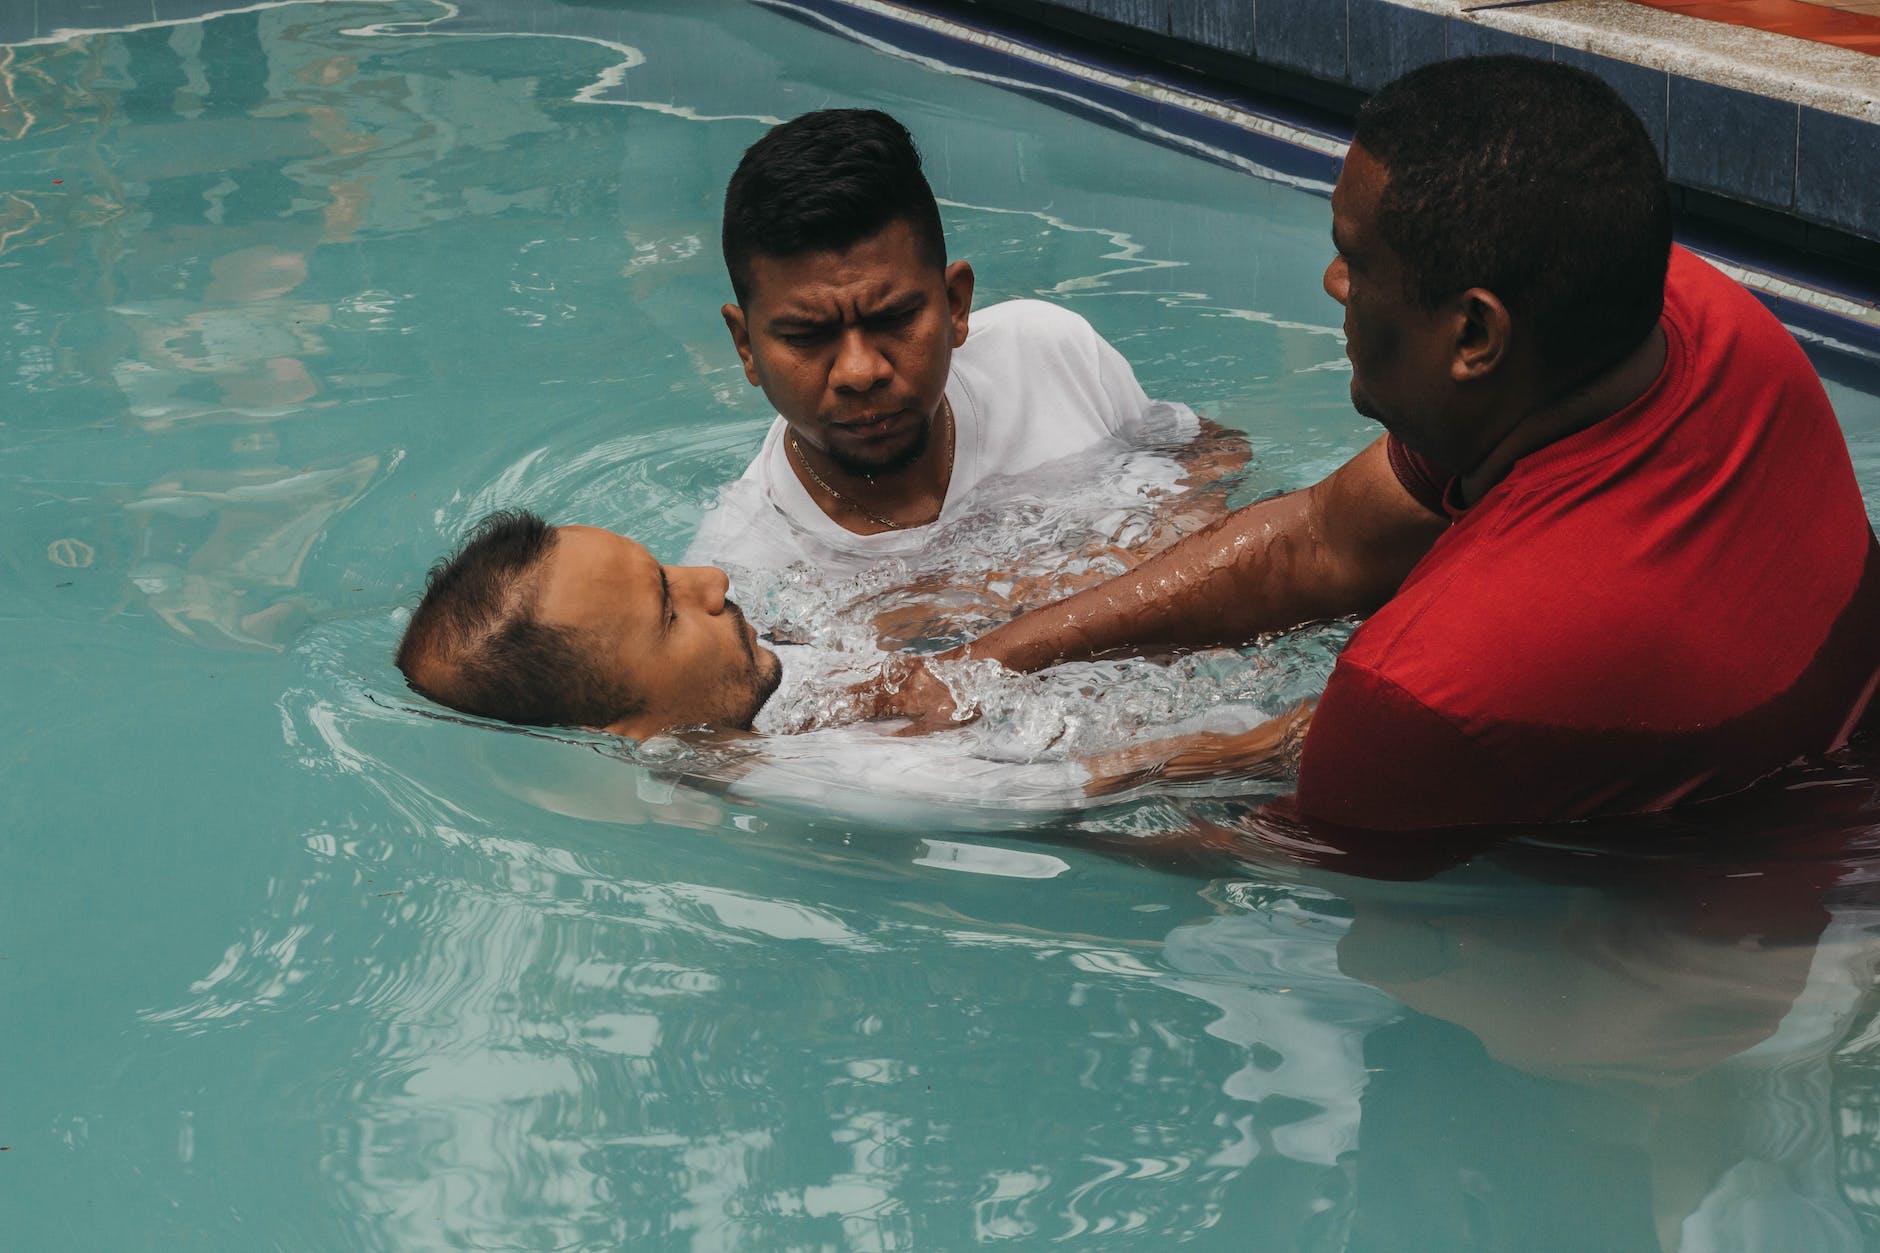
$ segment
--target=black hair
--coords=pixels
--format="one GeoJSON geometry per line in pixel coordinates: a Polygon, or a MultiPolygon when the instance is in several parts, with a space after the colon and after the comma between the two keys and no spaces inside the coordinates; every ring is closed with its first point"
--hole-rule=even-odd
{"type": "Polygon", "coordinates": [[[535,513],[517,510],[492,513],[479,522],[460,549],[431,568],[423,595],[401,639],[394,661],[414,691],[461,712],[532,726],[605,727],[639,711],[642,702],[597,668],[579,630],[542,623],[533,616],[542,565],[555,545],[556,531],[535,513]]]}
{"type": "Polygon", "coordinates": [[[1361,108],[1353,137],[1389,174],[1380,206],[1379,232],[1404,265],[1407,298],[1427,309],[1470,287],[1484,287],[1531,321],[1542,367],[1556,376],[1586,376],[1614,364],[1648,335],[1661,314],[1671,238],[1671,205],[1662,166],[1642,123],[1609,86],[1582,69],[1515,55],[1442,61],[1411,72],[1384,87],[1361,108]]]}
{"type": "Polygon", "coordinates": [[[722,249],[732,285],[740,305],[748,300],[753,255],[787,258],[808,252],[848,248],[902,219],[910,223],[922,243],[926,261],[944,270],[947,253],[938,209],[911,135],[897,120],[882,111],[865,109],[830,109],[808,113],[774,127],[745,152],[727,187],[722,229],[722,249]]]}

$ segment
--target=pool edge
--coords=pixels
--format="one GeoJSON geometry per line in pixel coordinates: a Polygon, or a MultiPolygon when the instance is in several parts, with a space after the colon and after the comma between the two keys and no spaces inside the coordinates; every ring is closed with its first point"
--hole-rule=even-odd
{"type": "MultiPolygon", "coordinates": [[[[1325,117],[1273,116],[1274,111],[1254,108],[1226,86],[1170,65],[1165,74],[1114,63],[1049,38],[1048,31],[1004,29],[895,0],[753,0],[764,7],[806,16],[846,37],[953,71],[1108,116],[1153,142],[1182,148],[1250,173],[1326,195],[1349,140],[1349,129],[1325,117]]],[[[1880,291],[1823,271],[1821,262],[1799,256],[1770,257],[1768,248],[1745,248],[1680,230],[1680,242],[1721,265],[1786,320],[1798,323],[1859,353],[1880,359],[1880,291]]]]}

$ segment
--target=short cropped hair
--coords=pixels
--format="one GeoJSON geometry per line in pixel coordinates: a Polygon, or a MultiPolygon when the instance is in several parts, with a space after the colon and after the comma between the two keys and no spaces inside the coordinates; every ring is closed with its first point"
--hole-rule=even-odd
{"type": "Polygon", "coordinates": [[[394,660],[414,691],[458,711],[528,726],[604,727],[640,711],[640,699],[598,670],[579,630],[540,622],[534,615],[542,568],[556,541],[556,531],[536,514],[520,510],[491,513],[477,525],[461,548],[431,568],[423,596],[405,631],[394,660]]]}
{"type": "Polygon", "coordinates": [[[751,285],[751,259],[755,254],[787,259],[807,252],[846,249],[902,219],[914,228],[928,262],[944,270],[947,256],[939,212],[911,135],[898,121],[882,111],[866,109],[830,109],[808,113],[774,127],[745,152],[727,187],[721,243],[732,286],[741,305],[747,301],[751,285]]]}
{"type": "Polygon", "coordinates": [[[1663,169],[1643,125],[1611,88],[1584,70],[1521,56],[1492,56],[1439,62],[1411,72],[1383,88],[1362,107],[1353,137],[1389,174],[1380,206],[1379,232],[1402,261],[1410,300],[1427,309],[1470,287],[1486,288],[1531,322],[1542,367],[1557,376],[1594,373],[1615,363],[1648,335],[1661,314],[1671,238],[1671,206],[1663,169]]]}

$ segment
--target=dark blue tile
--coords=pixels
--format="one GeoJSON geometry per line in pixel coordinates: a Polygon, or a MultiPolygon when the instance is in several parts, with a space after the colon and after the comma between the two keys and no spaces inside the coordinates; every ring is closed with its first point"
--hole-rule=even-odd
{"type": "Polygon", "coordinates": [[[1169,33],[1175,37],[1216,49],[1250,55],[1254,49],[1254,0],[1169,0],[1169,33]]]}
{"type": "Polygon", "coordinates": [[[1796,168],[1795,209],[1801,215],[1869,238],[1880,239],[1880,124],[1803,107],[1800,111],[1798,158],[1796,168]]]}
{"type": "Polygon", "coordinates": [[[1636,65],[1578,50],[1561,47],[1554,54],[1557,62],[1590,71],[1611,86],[1640,118],[1662,161],[1666,156],[1669,75],[1664,71],[1636,65]]]}
{"type": "Polygon", "coordinates": [[[1349,26],[1349,82],[1362,90],[1373,91],[1412,69],[1446,57],[1446,18],[1436,14],[1402,7],[1385,0],[1348,0],[1349,26]]]}
{"type": "Polygon", "coordinates": [[[1446,54],[1449,58],[1510,54],[1534,57],[1544,60],[1552,59],[1554,44],[1484,26],[1478,23],[1456,18],[1448,21],[1446,54]]]}
{"type": "Polygon", "coordinates": [[[1785,210],[1793,204],[1797,143],[1798,105],[1673,75],[1669,85],[1667,174],[1674,182],[1785,210]]]}
{"type": "Polygon", "coordinates": [[[1347,80],[1347,17],[1345,0],[1258,0],[1254,7],[1254,41],[1256,54],[1261,62],[1294,70],[1340,83],[1347,80]]]}
{"type": "Polygon", "coordinates": [[[1135,28],[1161,33],[1167,30],[1169,0],[1089,0],[1080,7],[1089,14],[1135,28]]]}

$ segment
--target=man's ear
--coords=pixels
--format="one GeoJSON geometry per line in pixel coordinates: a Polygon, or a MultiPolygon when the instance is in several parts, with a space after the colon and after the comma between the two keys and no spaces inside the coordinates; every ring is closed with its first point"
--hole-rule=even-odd
{"type": "Polygon", "coordinates": [[[1454,298],[1450,306],[1454,338],[1451,361],[1452,381],[1459,383],[1481,380],[1493,374],[1508,359],[1513,331],[1512,320],[1505,304],[1493,293],[1484,288],[1471,288],[1454,298]]]}
{"type": "Polygon", "coordinates": [[[727,303],[721,307],[721,314],[742,363],[748,382],[755,387],[761,387],[752,350],[744,311],[736,303],[727,303]]]}
{"type": "Polygon", "coordinates": [[[963,346],[968,334],[968,324],[975,282],[974,272],[969,262],[962,260],[950,263],[944,273],[944,278],[949,309],[949,315],[953,330],[953,348],[963,346]]]}

